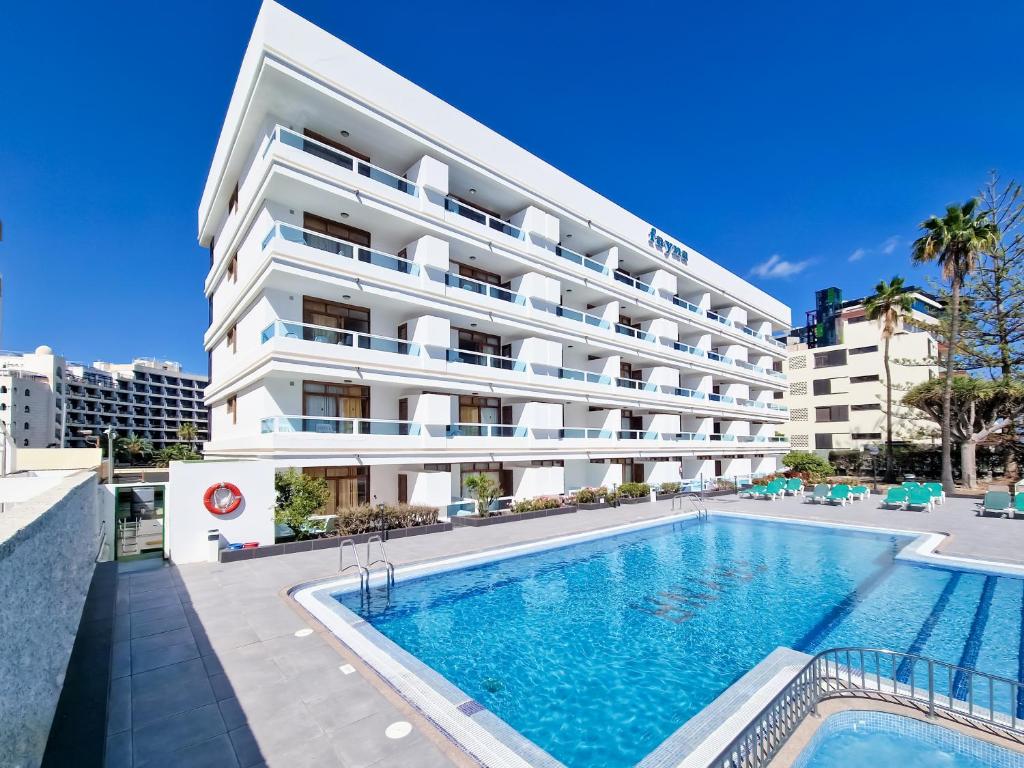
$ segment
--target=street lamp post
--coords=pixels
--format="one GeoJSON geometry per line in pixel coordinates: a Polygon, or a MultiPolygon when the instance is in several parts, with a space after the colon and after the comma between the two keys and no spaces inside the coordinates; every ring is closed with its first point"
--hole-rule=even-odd
{"type": "Polygon", "coordinates": [[[880,452],[878,446],[873,444],[866,445],[867,452],[871,455],[872,465],[873,489],[873,493],[877,494],[878,490],[877,477],[877,458],[880,452]]]}

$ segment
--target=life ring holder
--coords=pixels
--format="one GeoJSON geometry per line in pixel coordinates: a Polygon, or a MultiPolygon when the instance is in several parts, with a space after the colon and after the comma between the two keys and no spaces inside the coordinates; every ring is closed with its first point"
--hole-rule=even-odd
{"type": "Polygon", "coordinates": [[[220,482],[209,487],[205,492],[203,502],[207,510],[212,514],[220,516],[231,514],[237,510],[242,503],[243,497],[239,488],[232,483],[220,482]],[[226,501],[223,491],[227,491],[230,495],[226,501]]]}

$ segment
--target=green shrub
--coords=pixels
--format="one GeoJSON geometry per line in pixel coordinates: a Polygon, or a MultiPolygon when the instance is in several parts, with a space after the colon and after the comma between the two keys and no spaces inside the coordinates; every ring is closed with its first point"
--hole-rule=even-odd
{"type": "Polygon", "coordinates": [[[645,483],[631,483],[623,483],[619,488],[619,493],[626,498],[641,498],[650,495],[650,486],[645,483]]]}
{"type": "Polygon", "coordinates": [[[795,472],[804,474],[810,482],[820,482],[834,474],[834,469],[830,463],[816,454],[802,451],[792,451],[783,457],[782,464],[795,472]]]}
{"type": "Polygon", "coordinates": [[[558,508],[562,505],[560,497],[536,497],[535,498],[516,501],[511,504],[509,509],[512,514],[520,514],[527,512],[558,508]]]}
{"type": "Polygon", "coordinates": [[[275,522],[287,524],[301,537],[301,531],[306,526],[311,515],[320,512],[329,499],[329,489],[326,479],[306,474],[290,468],[286,472],[275,474],[276,503],[275,508],[275,522]]]}
{"type": "Polygon", "coordinates": [[[489,476],[481,473],[472,475],[465,479],[464,483],[468,492],[477,502],[477,512],[480,517],[486,517],[491,514],[490,505],[501,496],[500,486],[489,476]]]}
{"type": "Polygon", "coordinates": [[[388,530],[421,526],[438,522],[438,512],[437,508],[421,505],[399,504],[385,504],[382,509],[380,505],[363,504],[355,507],[341,508],[337,510],[338,519],[336,525],[337,532],[342,535],[352,535],[380,531],[382,526],[388,530]]]}
{"type": "Polygon", "coordinates": [[[660,487],[660,493],[672,493],[670,494],[678,493],[682,485],[678,482],[668,482],[666,483],[662,483],[660,487]]]}
{"type": "Polygon", "coordinates": [[[607,487],[602,486],[594,488],[594,487],[583,488],[576,492],[574,500],[578,503],[597,503],[603,498],[607,497],[608,491],[607,487]]]}

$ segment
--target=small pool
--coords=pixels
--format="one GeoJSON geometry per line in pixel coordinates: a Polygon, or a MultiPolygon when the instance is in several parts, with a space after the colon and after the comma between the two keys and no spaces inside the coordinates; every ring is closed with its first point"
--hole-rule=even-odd
{"type": "Polygon", "coordinates": [[[888,766],[904,768],[1024,768],[1024,755],[965,735],[949,728],[890,713],[865,711],[847,711],[828,717],[794,764],[792,768],[884,768],[888,766]]]}

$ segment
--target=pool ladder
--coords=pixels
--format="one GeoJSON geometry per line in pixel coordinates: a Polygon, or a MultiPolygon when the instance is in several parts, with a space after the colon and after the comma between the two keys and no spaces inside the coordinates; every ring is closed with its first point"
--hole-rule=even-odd
{"type": "Polygon", "coordinates": [[[373,535],[367,541],[366,563],[367,577],[367,588],[368,590],[369,570],[373,565],[382,564],[385,566],[387,577],[387,584],[390,588],[394,583],[394,567],[388,557],[384,543],[380,535],[373,535]],[[371,548],[375,543],[378,548],[378,555],[375,559],[371,560],[371,548]]]}
{"type": "Polygon", "coordinates": [[[344,574],[347,570],[357,569],[360,581],[360,593],[367,592],[369,588],[369,570],[361,561],[357,547],[353,539],[345,539],[341,541],[339,548],[340,552],[339,557],[339,574],[344,574]],[[347,548],[351,553],[352,562],[346,563],[346,552],[347,548]]]}
{"type": "Polygon", "coordinates": [[[686,497],[687,501],[689,501],[692,507],[697,512],[697,519],[702,519],[707,520],[709,515],[708,509],[702,497],[697,494],[690,493],[686,497]]]}

